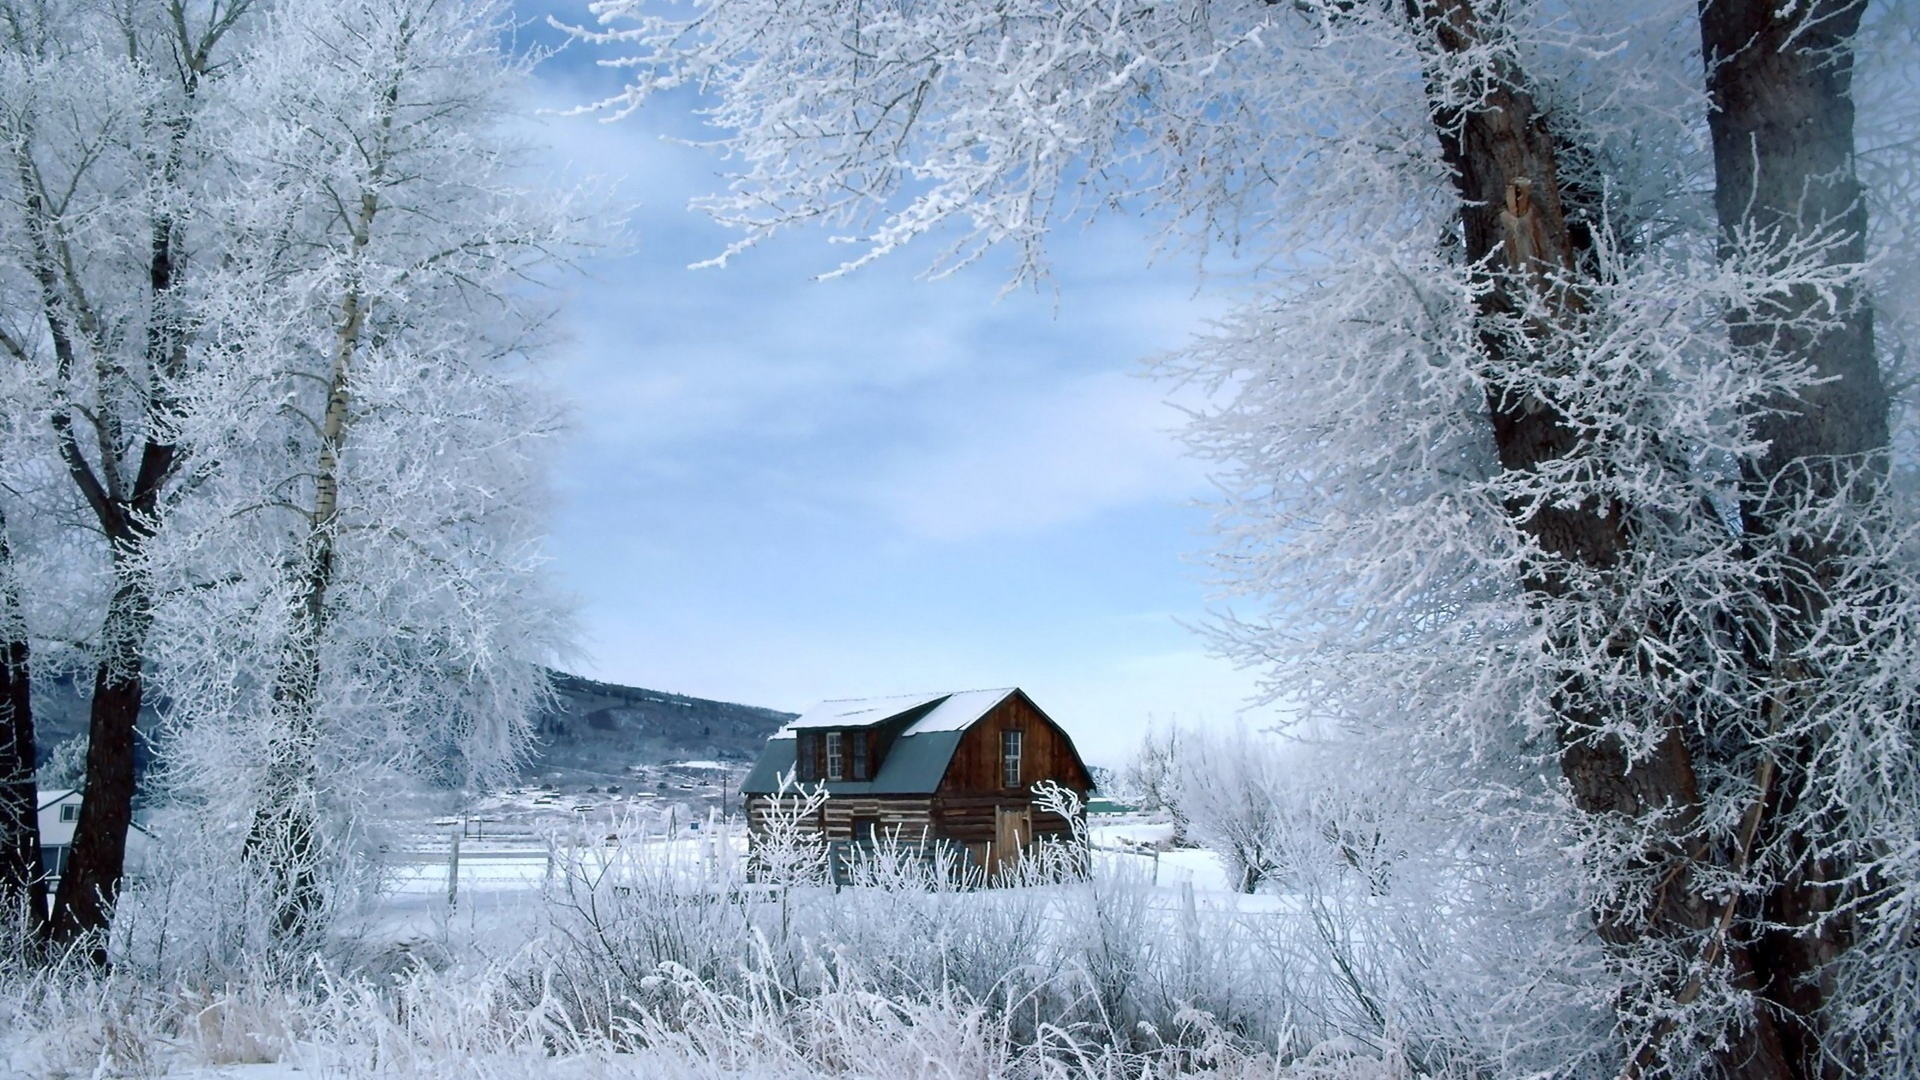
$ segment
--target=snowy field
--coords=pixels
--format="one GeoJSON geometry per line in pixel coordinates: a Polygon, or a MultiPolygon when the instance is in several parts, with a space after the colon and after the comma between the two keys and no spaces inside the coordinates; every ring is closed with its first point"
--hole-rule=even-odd
{"type": "Polygon", "coordinates": [[[125,975],[59,985],[18,978],[0,996],[0,1077],[128,1076],[249,1080],[330,1077],[839,1077],[1385,1076],[1381,1055],[1290,1019],[1282,1000],[1299,997],[1304,919],[1298,897],[1234,894],[1217,856],[1193,849],[1159,850],[1168,827],[1132,819],[1095,827],[1090,879],[1038,878],[1012,888],[952,890],[902,865],[867,868],[859,886],[745,884],[743,836],[707,821],[701,833],[620,835],[462,837],[451,897],[452,834],[428,825],[388,852],[388,891],[346,929],[359,974],[316,956],[314,972],[291,987],[232,968],[158,981],[125,975]]]}

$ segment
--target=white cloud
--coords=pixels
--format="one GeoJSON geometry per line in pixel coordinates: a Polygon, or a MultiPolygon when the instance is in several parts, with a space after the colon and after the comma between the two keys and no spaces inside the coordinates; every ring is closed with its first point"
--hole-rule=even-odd
{"type": "Polygon", "coordinates": [[[872,496],[898,525],[916,536],[944,541],[963,541],[998,533],[1028,532],[1080,521],[1103,510],[1143,501],[1176,501],[1201,492],[1205,479],[1200,464],[1185,454],[1174,433],[1181,415],[1166,403],[1165,385],[1113,372],[1062,381],[1038,395],[975,400],[946,416],[933,444],[898,458],[876,479],[872,496]]]}

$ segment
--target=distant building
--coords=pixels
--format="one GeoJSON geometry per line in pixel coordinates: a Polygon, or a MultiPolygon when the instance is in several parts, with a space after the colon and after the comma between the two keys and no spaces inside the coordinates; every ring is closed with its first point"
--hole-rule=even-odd
{"type": "MultiPolygon", "coordinates": [[[[77,789],[59,788],[39,792],[37,802],[43,873],[48,879],[49,894],[55,889],[66,867],[82,804],[82,793],[77,789]]],[[[126,853],[126,872],[131,875],[143,869],[152,837],[136,822],[129,831],[126,853]]]]}
{"type": "Polygon", "coordinates": [[[82,801],[80,791],[73,789],[52,789],[38,792],[38,822],[41,841],[42,872],[53,882],[64,872],[82,801]]]}
{"type": "Polygon", "coordinates": [[[1017,688],[823,702],[773,734],[742,786],[751,831],[760,831],[785,774],[806,785],[823,784],[830,795],[816,827],[834,844],[868,843],[889,833],[909,844],[946,844],[964,853],[968,864],[991,874],[1014,860],[1038,838],[1069,833],[1068,821],[1034,807],[1033,786],[1049,779],[1085,798],[1092,787],[1091,775],[1065,732],[1017,688]]]}

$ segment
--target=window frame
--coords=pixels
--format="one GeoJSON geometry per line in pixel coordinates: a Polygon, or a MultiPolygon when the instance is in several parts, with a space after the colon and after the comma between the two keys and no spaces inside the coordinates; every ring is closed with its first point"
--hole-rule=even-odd
{"type": "Polygon", "coordinates": [[[1002,788],[1015,789],[1020,788],[1023,775],[1024,731],[1017,728],[1008,728],[1001,731],[1001,754],[1002,788]]]}
{"type": "Polygon", "coordinates": [[[825,777],[826,781],[841,781],[845,779],[844,743],[845,741],[843,733],[838,731],[829,731],[825,733],[824,740],[826,764],[825,777]]]}
{"type": "Polygon", "coordinates": [[[64,824],[78,822],[81,807],[77,804],[62,804],[60,808],[59,821],[64,824]]]}
{"type": "Polygon", "coordinates": [[[849,771],[852,781],[866,781],[871,779],[871,757],[869,745],[868,733],[863,731],[850,732],[851,744],[849,771]]]}

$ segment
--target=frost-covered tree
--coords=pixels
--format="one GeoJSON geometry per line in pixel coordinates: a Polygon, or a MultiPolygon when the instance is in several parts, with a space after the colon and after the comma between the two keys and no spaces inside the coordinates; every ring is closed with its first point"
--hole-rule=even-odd
{"type": "Polygon", "coordinates": [[[1254,893],[1270,878],[1284,871],[1284,856],[1288,833],[1309,828],[1290,812],[1298,802],[1290,788],[1301,784],[1300,776],[1288,774],[1281,749],[1271,737],[1250,732],[1242,722],[1229,731],[1170,729],[1163,740],[1148,739],[1142,756],[1158,776],[1157,790],[1162,804],[1175,819],[1177,833],[1220,855],[1238,892],[1254,893]]]}
{"type": "Polygon", "coordinates": [[[247,301],[221,324],[219,342],[233,365],[217,393],[238,392],[200,431],[222,468],[181,532],[169,577],[215,584],[180,596],[160,618],[169,631],[162,664],[179,738],[169,774],[175,788],[246,819],[242,855],[267,881],[276,929],[284,935],[312,929],[326,902],[323,877],[350,823],[382,786],[409,775],[447,784],[484,784],[500,778],[524,745],[531,716],[546,690],[541,666],[560,644],[559,606],[539,580],[544,444],[558,423],[528,362],[550,303],[531,282],[582,246],[583,218],[567,194],[533,189],[516,178],[524,153],[503,129],[521,64],[502,54],[498,8],[456,0],[351,3],[284,1],[262,19],[231,87],[248,105],[225,136],[233,181],[235,239],[225,270],[247,301]]]}
{"type": "Polygon", "coordinates": [[[2,293],[9,311],[8,360],[29,370],[10,383],[31,390],[31,397],[9,403],[45,430],[47,452],[30,461],[7,461],[11,470],[55,468],[67,481],[63,491],[39,486],[38,512],[77,518],[93,542],[76,544],[74,555],[101,567],[84,602],[99,602],[91,648],[94,665],[86,793],[54,915],[54,931],[67,937],[104,926],[120,880],[135,784],[135,726],[146,691],[146,646],[158,597],[145,563],[170,507],[190,484],[196,465],[180,439],[187,385],[202,361],[194,301],[206,266],[201,245],[218,227],[203,220],[209,156],[204,124],[234,33],[247,19],[252,0],[128,4],[23,1],[0,4],[0,136],[5,145],[2,293]]]}
{"type": "Polygon", "coordinates": [[[822,221],[865,249],[850,267],[937,232],[944,272],[1004,244],[1036,275],[1050,228],[1079,212],[1142,210],[1250,255],[1266,272],[1243,309],[1169,367],[1219,395],[1192,436],[1223,479],[1221,585],[1252,603],[1219,628],[1224,649],[1269,671],[1268,693],[1342,726],[1378,772],[1437,800],[1426,821],[1449,842],[1408,846],[1458,859],[1462,892],[1567,932],[1532,938],[1500,980],[1589,987],[1555,999],[1570,1014],[1549,1039],[1511,997],[1508,1028],[1479,1028],[1475,1052],[1505,1068],[1573,1073],[1782,1077],[1885,1071],[1920,1051],[1913,837],[1920,803],[1911,504],[1882,374],[1911,333],[1906,227],[1913,115],[1870,115],[1878,143],[1855,146],[1855,99],[1911,111],[1913,100],[1876,89],[1914,70],[1911,8],[1843,0],[1535,4],[1437,0],[948,3],[708,0],[684,14],[628,0],[595,5],[634,78],[616,110],[690,83],[710,90],[718,143],[740,164],[730,187],[703,205],[746,235],[728,256],[785,227],[822,221]]]}
{"type": "Polygon", "coordinates": [[[1170,723],[1163,728],[1151,726],[1143,735],[1140,744],[1121,772],[1119,797],[1144,809],[1168,813],[1174,830],[1169,840],[1176,846],[1187,842],[1188,824],[1179,796],[1182,728],[1176,723],[1170,723]]]}
{"type": "Polygon", "coordinates": [[[557,636],[556,607],[538,581],[542,444],[556,423],[530,359],[550,305],[537,288],[541,270],[579,249],[579,216],[566,192],[536,192],[505,124],[520,63],[505,57],[499,9],[463,0],[347,4],[65,0],[6,6],[7,233],[0,296],[31,317],[8,323],[11,358],[38,399],[8,403],[44,441],[19,471],[64,474],[65,488],[38,487],[26,506],[44,523],[84,518],[75,535],[73,608],[92,606],[98,663],[85,807],[54,923],[62,936],[104,928],[116,893],[132,786],[133,718],[150,685],[166,693],[165,792],[199,804],[209,844],[237,836],[229,855],[264,886],[274,925],[288,934],[316,926],[326,868],[371,787],[403,772],[456,782],[495,778],[521,747],[557,636]]]}

